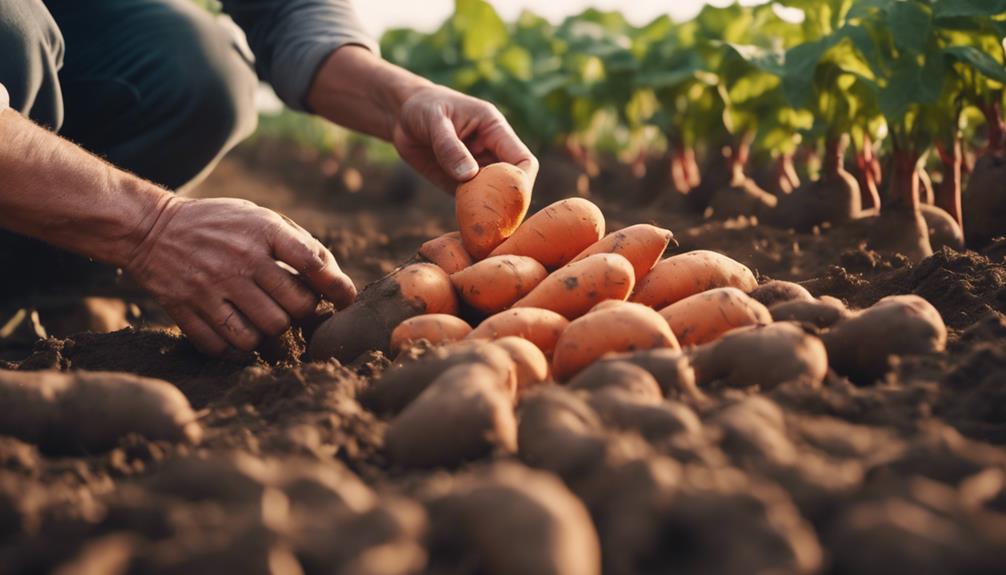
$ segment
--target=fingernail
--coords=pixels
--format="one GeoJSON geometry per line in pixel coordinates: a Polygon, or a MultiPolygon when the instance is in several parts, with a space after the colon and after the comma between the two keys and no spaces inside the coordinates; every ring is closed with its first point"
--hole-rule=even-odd
{"type": "Polygon", "coordinates": [[[466,158],[455,165],[453,170],[454,174],[457,179],[468,179],[474,176],[478,171],[478,164],[469,158],[466,158]]]}

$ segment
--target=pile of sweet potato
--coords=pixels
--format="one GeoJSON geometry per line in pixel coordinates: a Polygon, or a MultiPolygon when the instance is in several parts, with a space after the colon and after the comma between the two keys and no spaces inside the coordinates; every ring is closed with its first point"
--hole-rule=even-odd
{"type": "Polygon", "coordinates": [[[759,284],[751,269],[723,255],[699,250],[661,259],[673,237],[671,231],[641,223],[605,235],[605,220],[599,208],[583,198],[559,200],[525,219],[531,192],[526,176],[516,167],[495,163],[456,191],[458,230],[423,244],[415,260],[368,287],[353,305],[337,313],[318,328],[310,344],[311,359],[351,361],[365,351],[403,352],[421,339],[438,346],[418,359],[407,353],[364,393],[364,401],[377,411],[394,416],[387,437],[388,452],[401,464],[419,466],[446,465],[500,451],[516,451],[517,435],[513,404],[536,389],[558,381],[590,395],[622,417],[632,417],[639,406],[628,400],[645,388],[658,396],[703,395],[708,389],[731,387],[767,389],[788,382],[819,387],[831,368],[837,374],[865,384],[885,375],[893,356],[943,351],[947,331],[937,310],[915,295],[887,298],[865,311],[855,313],[833,298],[816,298],[798,284],[775,281],[759,284]]]}

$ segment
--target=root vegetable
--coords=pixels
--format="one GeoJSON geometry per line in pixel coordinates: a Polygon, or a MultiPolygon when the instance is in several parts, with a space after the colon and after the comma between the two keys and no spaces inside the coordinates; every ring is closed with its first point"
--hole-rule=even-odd
{"type": "Polygon", "coordinates": [[[598,253],[617,253],[627,258],[633,266],[635,273],[635,281],[640,281],[653,267],[663,254],[674,235],[671,231],[647,224],[637,224],[609,234],[574,257],[572,263],[598,253]]]}
{"type": "Polygon", "coordinates": [[[496,340],[492,343],[506,350],[515,364],[517,391],[518,397],[534,386],[546,382],[549,377],[549,366],[548,361],[542,351],[533,343],[523,338],[515,336],[508,336],[496,340]]]}
{"type": "Polygon", "coordinates": [[[433,556],[430,572],[450,572],[463,563],[474,572],[490,575],[525,574],[550,575],[600,575],[600,547],[593,522],[583,503],[555,476],[513,464],[494,466],[489,472],[459,479],[449,491],[429,503],[433,548],[452,548],[453,553],[433,556]]]}
{"type": "Polygon", "coordinates": [[[1006,234],[1006,222],[1002,216],[1006,211],[1006,195],[1003,191],[1006,180],[1006,162],[1001,149],[995,150],[991,149],[976,161],[963,196],[963,215],[965,224],[965,233],[968,246],[977,249],[985,247],[995,238],[1006,234]]]}
{"type": "Polygon", "coordinates": [[[393,331],[390,337],[390,345],[393,351],[400,351],[419,340],[424,339],[434,344],[448,343],[462,339],[468,335],[472,330],[468,323],[455,316],[446,314],[428,314],[410,318],[399,324],[393,331]]]}
{"type": "Polygon", "coordinates": [[[604,435],[602,421],[581,395],[561,386],[544,386],[532,391],[522,400],[519,410],[518,442],[520,459],[530,466],[555,472],[575,489],[575,482],[586,481],[591,472],[604,466],[609,458],[609,443],[604,435]]]}
{"type": "Polygon", "coordinates": [[[960,227],[951,215],[941,208],[923,204],[920,208],[920,212],[927,226],[930,245],[934,252],[944,247],[959,251],[964,250],[964,235],[960,227]]]}
{"type": "Polygon", "coordinates": [[[570,198],[554,203],[531,216],[509,238],[494,249],[490,255],[517,255],[531,257],[544,265],[547,269],[556,269],[568,263],[582,251],[603,238],[605,225],[603,215],[598,207],[587,200],[579,198],[570,198]]]}
{"type": "Polygon", "coordinates": [[[460,232],[454,231],[423,243],[419,250],[419,255],[440,267],[448,274],[452,274],[471,266],[473,262],[471,256],[465,249],[462,241],[460,232]]]}
{"type": "Polygon", "coordinates": [[[711,290],[688,297],[662,309],[660,313],[665,318],[681,345],[699,345],[716,339],[726,332],[736,328],[751,325],[772,323],[772,319],[768,310],[762,304],[735,288],[727,287],[711,290]]]}
{"type": "Polygon", "coordinates": [[[824,296],[820,299],[804,300],[794,300],[776,304],[769,309],[774,321],[791,321],[810,324],[818,328],[827,328],[850,316],[849,311],[841,301],[828,296],[824,296]]]}
{"type": "Polygon", "coordinates": [[[814,299],[810,292],[802,286],[792,282],[776,280],[772,280],[760,285],[755,289],[751,291],[748,295],[761,303],[769,309],[780,303],[796,300],[810,301],[814,299]]]}
{"type": "Polygon", "coordinates": [[[543,280],[548,274],[544,267],[534,259],[522,256],[505,255],[490,257],[451,275],[451,280],[459,295],[466,303],[475,309],[487,314],[493,314],[506,309],[526,295],[543,280]]]}
{"type": "Polygon", "coordinates": [[[663,399],[660,388],[653,376],[645,370],[628,362],[616,362],[598,363],[583,371],[570,381],[567,385],[569,389],[589,391],[595,393],[609,393],[629,395],[636,400],[648,403],[658,403],[663,399]]]}
{"type": "Polygon", "coordinates": [[[569,264],[551,274],[529,293],[514,304],[514,308],[523,307],[532,307],[552,310],[571,320],[583,315],[600,302],[611,299],[624,300],[631,292],[634,285],[634,271],[630,262],[622,256],[615,254],[595,254],[577,262],[569,264]]]}
{"type": "Polygon", "coordinates": [[[745,292],[750,292],[758,287],[754,274],[743,264],[723,255],[708,250],[697,250],[668,258],[660,262],[640,281],[629,300],[660,309],[692,295],[716,288],[725,287],[733,287],[745,292]]]}
{"type": "Polygon", "coordinates": [[[914,295],[888,296],[858,315],[840,322],[821,336],[827,348],[830,363],[837,373],[848,377],[855,383],[862,385],[868,384],[885,375],[891,366],[891,357],[896,356],[925,354],[944,351],[947,338],[947,329],[938,311],[923,298],[914,295]]]}
{"type": "Polygon", "coordinates": [[[606,425],[625,431],[635,431],[650,442],[660,441],[678,434],[698,434],[703,426],[693,410],[683,403],[667,401],[653,403],[626,396],[622,394],[607,394],[591,394],[588,402],[600,416],[606,425]]]}
{"type": "Polygon", "coordinates": [[[678,342],[667,323],[659,313],[644,305],[624,302],[608,306],[606,302],[598,305],[606,306],[573,321],[560,336],[553,354],[553,373],[558,380],[567,379],[608,353],[661,348],[679,349],[678,342]]]}
{"type": "Polygon", "coordinates": [[[662,393],[665,397],[684,399],[694,401],[701,401],[705,396],[696,388],[694,371],[687,356],[679,350],[665,348],[625,353],[613,354],[606,356],[594,365],[613,362],[626,362],[642,368],[651,374],[660,386],[662,393]]]}
{"type": "Polygon", "coordinates": [[[516,367],[506,350],[492,343],[481,341],[464,341],[433,349],[418,359],[395,364],[390,368],[368,388],[361,393],[360,399],[368,408],[379,413],[398,413],[417,397],[436,379],[446,370],[459,365],[478,363],[488,366],[497,376],[505,392],[512,398],[516,390],[516,367]]]}
{"type": "Polygon", "coordinates": [[[386,436],[386,448],[392,461],[403,466],[424,468],[456,465],[468,460],[484,456],[495,450],[512,453],[516,451],[516,427],[511,396],[504,390],[504,383],[499,373],[478,362],[453,366],[442,373],[390,423],[386,436]]]}
{"type": "Polygon", "coordinates": [[[418,315],[440,313],[456,315],[458,308],[457,298],[448,276],[437,264],[421,263],[406,266],[368,286],[352,305],[336,313],[317,328],[311,340],[309,349],[312,360],[323,360],[334,357],[342,362],[350,362],[365,351],[377,350],[387,353],[391,351],[391,332],[404,320],[418,315]]]}
{"type": "Polygon", "coordinates": [[[0,435],[10,435],[38,445],[44,451],[58,453],[93,452],[111,449],[126,434],[135,433],[152,440],[197,443],[201,440],[202,430],[187,399],[176,387],[165,381],[122,373],[102,372],[75,372],[70,374],[50,371],[18,372],[0,370],[0,435]]]}
{"type": "Polygon", "coordinates": [[[466,251],[477,261],[483,259],[513,233],[522,222],[530,204],[531,190],[527,175],[518,167],[504,163],[495,163],[482,168],[476,176],[458,187],[455,202],[456,214],[462,241],[466,251]]]}
{"type": "Polygon", "coordinates": [[[528,340],[536,345],[547,357],[551,357],[556,343],[559,337],[569,324],[569,320],[557,313],[551,310],[528,307],[521,307],[502,312],[483,320],[466,338],[471,339],[487,339],[494,340],[509,336],[517,336],[528,340]]]}
{"type": "Polygon", "coordinates": [[[768,390],[780,384],[794,382],[813,388],[820,386],[828,370],[828,357],[824,345],[817,337],[808,334],[793,323],[778,323],[737,330],[727,334],[717,341],[696,348],[692,356],[692,362],[699,385],[706,386],[716,381],[730,387],[758,387],[762,390],[768,390]]]}

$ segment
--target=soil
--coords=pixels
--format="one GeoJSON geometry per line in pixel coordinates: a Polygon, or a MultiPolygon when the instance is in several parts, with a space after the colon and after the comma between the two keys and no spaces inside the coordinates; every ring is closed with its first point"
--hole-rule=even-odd
{"type": "MultiPolygon", "coordinates": [[[[913,266],[905,256],[870,251],[861,228],[824,226],[806,234],[759,225],[755,218],[706,219],[692,213],[657,208],[659,197],[625,206],[628,190],[609,190],[591,181],[589,192],[608,217],[608,229],[645,221],[671,228],[679,244],[671,254],[700,248],[720,251],[750,266],[760,278],[798,281],[816,296],[829,295],[861,309],[890,294],[919,294],[939,309],[951,333],[946,353],[901,359],[883,381],[859,387],[831,372],[821,388],[723,389],[674,400],[677,425],[669,432],[640,435],[609,426],[590,443],[555,446],[556,461],[496,454],[455,469],[409,471],[390,464],[382,440],[388,421],[362,407],[356,398],[391,362],[379,353],[367,353],[350,364],[301,361],[304,339],[293,331],[267,353],[204,359],[144,299],[130,296],[144,319],[113,333],[85,332],[0,351],[0,368],[124,371],[167,380],[180,388],[199,412],[206,436],[198,448],[125,437],[112,452],[56,457],[15,439],[0,436],[0,572],[191,573],[494,573],[520,537],[490,540],[452,531],[432,493],[454,493],[462,475],[478,474],[507,462],[554,471],[588,508],[600,540],[605,573],[749,573],[756,572],[891,573],[1006,573],[1006,360],[1006,240],[994,241],[981,252],[942,249],[913,266]],[[586,454],[578,467],[562,463],[586,454]]],[[[453,210],[448,196],[421,183],[408,170],[331,164],[335,161],[261,141],[227,158],[195,195],[244,197],[287,214],[326,242],[361,288],[410,258],[423,241],[452,229],[453,210]]],[[[542,561],[541,573],[569,572],[542,561]]],[[[495,522],[497,512],[481,515],[483,522],[495,522]]]]}

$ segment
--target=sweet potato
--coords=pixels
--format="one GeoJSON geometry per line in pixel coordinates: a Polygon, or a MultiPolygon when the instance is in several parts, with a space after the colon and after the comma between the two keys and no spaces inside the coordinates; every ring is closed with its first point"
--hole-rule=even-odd
{"type": "Polygon", "coordinates": [[[622,302],[617,305],[608,305],[602,309],[593,311],[571,322],[558,340],[553,356],[552,366],[555,377],[560,380],[569,378],[607,353],[662,348],[679,349],[678,342],[667,323],[659,313],[644,305],[622,302]]]}
{"type": "Polygon", "coordinates": [[[747,292],[754,290],[758,284],[752,272],[746,266],[726,256],[711,251],[698,250],[666,258],[657,264],[638,284],[629,300],[647,305],[656,309],[660,309],[685,298],[714,288],[731,287],[747,292]]]}
{"type": "Polygon", "coordinates": [[[589,391],[593,393],[606,393],[625,394],[648,403],[659,403],[662,399],[660,387],[650,373],[639,367],[626,362],[603,362],[595,365],[581,372],[566,385],[569,389],[589,391]]]}
{"type": "Polygon", "coordinates": [[[506,255],[490,257],[451,275],[451,280],[461,299],[473,308],[487,314],[493,314],[506,309],[526,295],[543,280],[548,274],[544,267],[532,258],[521,256],[506,255]]]}
{"type": "Polygon", "coordinates": [[[646,224],[637,224],[609,234],[584,250],[570,261],[575,262],[598,253],[617,253],[627,258],[633,266],[635,273],[635,279],[638,283],[653,267],[663,254],[669,243],[673,238],[673,233],[669,230],[646,224]]]}
{"type": "Polygon", "coordinates": [[[774,321],[791,321],[809,324],[819,328],[827,328],[850,316],[850,312],[841,301],[829,296],[823,296],[819,299],[805,300],[794,300],[776,304],[769,309],[774,321]]]}
{"type": "Polygon", "coordinates": [[[404,320],[418,315],[440,313],[456,315],[458,310],[458,302],[448,275],[439,266],[429,263],[420,263],[406,266],[368,286],[352,305],[336,313],[317,328],[310,342],[309,352],[312,359],[317,360],[335,358],[342,362],[350,362],[364,352],[378,350],[388,354],[391,350],[391,332],[404,320]]]}
{"type": "Polygon", "coordinates": [[[757,387],[764,391],[781,384],[794,382],[813,388],[821,386],[828,369],[828,357],[823,343],[816,337],[806,333],[793,323],[778,323],[765,326],[758,326],[732,331],[718,340],[696,348],[692,354],[692,363],[700,386],[708,386],[715,381],[729,387],[757,387]]]}
{"type": "Polygon", "coordinates": [[[528,218],[509,238],[494,249],[490,255],[519,255],[533,258],[551,270],[567,264],[582,251],[603,238],[605,225],[603,215],[598,207],[587,200],[579,198],[568,198],[550,205],[528,218]]]}
{"type": "Polygon", "coordinates": [[[516,427],[511,396],[505,391],[502,379],[499,373],[480,363],[470,363],[454,366],[440,374],[431,384],[390,423],[386,435],[386,447],[392,461],[405,467],[426,467],[451,466],[486,455],[495,450],[512,453],[516,451],[516,427]]]}
{"type": "Polygon", "coordinates": [[[591,471],[604,467],[609,457],[609,441],[605,436],[600,418],[587,403],[583,394],[572,391],[563,386],[541,386],[531,391],[523,398],[519,408],[518,442],[520,459],[528,465],[556,473],[572,486],[576,482],[585,480],[591,471]]]}
{"type": "Polygon", "coordinates": [[[515,464],[495,465],[487,472],[460,478],[444,493],[427,504],[430,511],[432,548],[452,549],[452,554],[433,554],[428,571],[435,573],[453,572],[461,563],[472,572],[490,575],[515,574],[559,575],[600,575],[600,547],[593,522],[583,503],[555,476],[515,464]]]}
{"type": "Polygon", "coordinates": [[[455,231],[443,235],[423,243],[419,250],[419,255],[440,267],[448,274],[453,274],[472,265],[473,261],[471,256],[465,249],[462,241],[460,232],[455,231]]]}
{"type": "Polygon", "coordinates": [[[896,356],[924,354],[943,351],[946,345],[947,329],[938,311],[927,300],[915,295],[901,295],[884,298],[858,315],[839,322],[821,336],[826,346],[831,366],[838,373],[861,385],[868,384],[885,375],[891,366],[891,357],[896,356]]]}
{"type": "Polygon", "coordinates": [[[483,167],[474,178],[460,185],[456,191],[455,204],[456,215],[462,241],[466,251],[477,261],[483,259],[514,232],[522,222],[530,205],[531,193],[530,183],[525,173],[518,167],[505,163],[496,163],[483,167]]]}
{"type": "Polygon", "coordinates": [[[688,357],[680,350],[668,348],[612,354],[605,356],[594,365],[612,362],[626,362],[642,368],[651,374],[660,387],[664,397],[695,401],[700,401],[705,398],[695,385],[695,374],[688,357]]]}
{"type": "Polygon", "coordinates": [[[492,343],[506,350],[515,364],[516,374],[517,394],[519,396],[533,386],[543,383],[549,379],[549,363],[542,351],[533,343],[523,338],[515,336],[508,336],[496,340],[492,343]]]}
{"type": "Polygon", "coordinates": [[[532,307],[552,310],[571,320],[583,315],[600,302],[609,299],[623,300],[631,293],[634,283],[634,271],[630,262],[622,256],[615,254],[595,254],[577,262],[569,264],[551,274],[529,293],[515,303],[513,307],[532,307]]]}
{"type": "Polygon", "coordinates": [[[501,312],[484,320],[468,335],[466,339],[486,339],[493,340],[508,336],[515,336],[524,338],[537,345],[547,357],[551,357],[556,343],[561,334],[569,324],[569,320],[551,310],[527,307],[522,307],[501,312]]]}
{"type": "Polygon", "coordinates": [[[813,297],[807,289],[799,284],[792,282],[777,280],[770,280],[751,291],[748,295],[761,303],[768,308],[781,303],[796,300],[808,301],[813,300],[813,297]]]}
{"type": "Polygon", "coordinates": [[[681,345],[698,345],[714,340],[731,329],[751,325],[772,323],[772,319],[768,310],[761,304],[736,288],[723,287],[690,296],[662,309],[660,313],[667,321],[681,345]]]}
{"type": "Polygon", "coordinates": [[[482,341],[463,341],[432,349],[418,359],[396,362],[359,395],[361,402],[370,409],[379,413],[398,413],[417,397],[444,371],[458,365],[478,363],[488,366],[498,377],[509,396],[513,397],[516,390],[516,367],[508,352],[493,343],[482,341]]]}
{"type": "Polygon", "coordinates": [[[456,316],[445,314],[427,314],[409,318],[398,325],[392,332],[390,339],[391,350],[398,351],[423,338],[433,344],[449,343],[465,338],[472,330],[468,323],[456,316]]]}
{"type": "Polygon", "coordinates": [[[10,435],[37,445],[44,451],[56,453],[95,452],[110,449],[126,434],[135,433],[152,440],[198,443],[201,439],[202,430],[187,399],[176,387],[165,381],[122,373],[78,371],[70,374],[51,371],[17,372],[0,370],[0,435],[10,435]]]}

